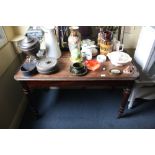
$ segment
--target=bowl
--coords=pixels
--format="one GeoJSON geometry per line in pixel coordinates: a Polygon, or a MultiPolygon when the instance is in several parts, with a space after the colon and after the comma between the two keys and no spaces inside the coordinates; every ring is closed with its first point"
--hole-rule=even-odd
{"type": "Polygon", "coordinates": [[[25,62],[20,68],[20,69],[24,76],[30,76],[36,73],[37,73],[36,67],[36,63],[32,62],[25,62]]]}
{"type": "Polygon", "coordinates": [[[87,60],[86,59],[85,64],[89,70],[95,71],[96,70],[100,67],[100,63],[96,60],[87,60]]]}
{"type": "Polygon", "coordinates": [[[122,66],[127,64],[132,61],[132,58],[129,56],[130,55],[124,52],[116,51],[113,52],[109,53],[108,52],[107,56],[110,60],[113,65],[118,66],[122,66]]]}
{"type": "Polygon", "coordinates": [[[97,55],[97,58],[96,58],[99,63],[102,63],[106,61],[106,56],[104,55],[97,55]]]}
{"type": "Polygon", "coordinates": [[[85,65],[83,63],[75,62],[77,63],[73,63],[70,67],[70,72],[76,75],[85,75],[87,73],[87,69],[85,65]]]}
{"type": "Polygon", "coordinates": [[[57,63],[57,59],[51,57],[47,57],[42,59],[41,59],[37,62],[36,66],[39,73],[44,74],[48,74],[53,72],[54,71],[55,71],[57,63]]]}

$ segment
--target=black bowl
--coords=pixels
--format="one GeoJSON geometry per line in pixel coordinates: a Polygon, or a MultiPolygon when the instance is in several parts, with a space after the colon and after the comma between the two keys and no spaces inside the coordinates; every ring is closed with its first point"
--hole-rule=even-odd
{"type": "Polygon", "coordinates": [[[87,69],[85,65],[81,63],[75,62],[77,63],[73,63],[70,67],[70,72],[76,75],[83,75],[87,73],[87,69]]]}
{"type": "Polygon", "coordinates": [[[77,62],[72,64],[72,68],[74,68],[74,69],[79,71],[83,69],[85,66],[81,63],[77,62]]]}

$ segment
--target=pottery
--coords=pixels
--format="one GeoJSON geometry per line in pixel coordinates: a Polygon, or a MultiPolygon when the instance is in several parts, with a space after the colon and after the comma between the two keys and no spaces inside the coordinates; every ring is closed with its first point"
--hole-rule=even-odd
{"type": "Polygon", "coordinates": [[[48,57],[44,58],[38,61],[36,65],[38,72],[42,74],[48,74],[54,72],[56,68],[57,63],[57,59],[55,58],[48,57]]]}
{"type": "Polygon", "coordinates": [[[87,69],[85,65],[81,63],[75,62],[77,63],[73,63],[70,67],[70,72],[74,74],[75,75],[85,75],[87,73],[87,69]]]}
{"type": "Polygon", "coordinates": [[[48,26],[44,27],[43,28],[45,32],[45,36],[46,52],[46,56],[48,57],[52,57],[57,59],[61,57],[61,51],[59,46],[58,43],[55,33],[55,27],[46,27],[48,26]]]}
{"type": "Polygon", "coordinates": [[[82,40],[81,46],[82,48],[81,52],[83,57],[85,57],[85,56],[87,52],[87,51],[91,51],[92,55],[92,56],[96,56],[98,54],[97,45],[96,47],[95,42],[89,39],[84,39],[86,40],[82,40]]]}
{"type": "Polygon", "coordinates": [[[127,64],[132,61],[132,58],[129,56],[130,55],[124,52],[116,51],[114,52],[108,53],[108,55],[107,55],[113,65],[118,66],[122,66],[127,64]]]}
{"type": "Polygon", "coordinates": [[[124,47],[124,44],[121,44],[120,41],[119,41],[115,39],[113,41],[113,51],[123,51],[124,47]]]}
{"type": "Polygon", "coordinates": [[[79,49],[77,48],[73,49],[72,48],[70,60],[74,63],[76,62],[80,62],[78,63],[82,62],[83,58],[82,59],[82,55],[79,49]]]}
{"type": "Polygon", "coordinates": [[[99,63],[102,63],[106,61],[106,56],[104,55],[97,55],[97,58],[96,58],[99,63]]]}
{"type": "Polygon", "coordinates": [[[24,76],[30,76],[36,73],[37,73],[36,67],[36,63],[30,62],[25,62],[20,68],[20,69],[24,76]]]}
{"type": "Polygon", "coordinates": [[[100,65],[100,63],[96,60],[86,60],[85,63],[86,67],[90,70],[94,71],[98,69],[99,69],[100,65]]]}
{"type": "Polygon", "coordinates": [[[70,36],[68,38],[68,42],[69,50],[71,54],[71,58],[70,59],[73,63],[76,62],[80,62],[82,61],[82,57],[80,49],[81,38],[81,34],[79,32],[79,27],[70,27],[70,32],[71,30],[70,36]]]}

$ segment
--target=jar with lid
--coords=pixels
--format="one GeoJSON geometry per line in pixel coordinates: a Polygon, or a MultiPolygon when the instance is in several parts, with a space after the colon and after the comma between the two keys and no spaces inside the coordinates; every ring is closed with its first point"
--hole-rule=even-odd
{"type": "Polygon", "coordinates": [[[81,35],[79,31],[79,27],[77,26],[73,26],[71,27],[70,28],[70,36],[68,38],[68,44],[71,55],[71,61],[74,62],[80,62],[82,61],[82,57],[80,49],[81,39],[81,35]]]}
{"type": "Polygon", "coordinates": [[[106,55],[111,52],[112,52],[113,43],[112,42],[112,32],[110,31],[104,31],[103,33],[103,37],[101,38],[100,47],[100,54],[106,55]]]}

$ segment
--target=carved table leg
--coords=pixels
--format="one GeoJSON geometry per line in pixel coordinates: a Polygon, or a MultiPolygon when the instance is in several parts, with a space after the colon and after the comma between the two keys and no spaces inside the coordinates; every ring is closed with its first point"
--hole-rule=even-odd
{"type": "Polygon", "coordinates": [[[123,90],[123,96],[120,106],[119,113],[117,118],[123,117],[122,116],[124,112],[125,108],[125,107],[127,103],[130,93],[131,90],[128,88],[127,88],[123,90]]]}
{"type": "Polygon", "coordinates": [[[30,106],[33,116],[36,118],[38,117],[39,113],[35,104],[34,104],[31,91],[26,83],[27,82],[23,82],[21,83],[22,85],[24,94],[27,96],[29,106],[30,106]]]}

